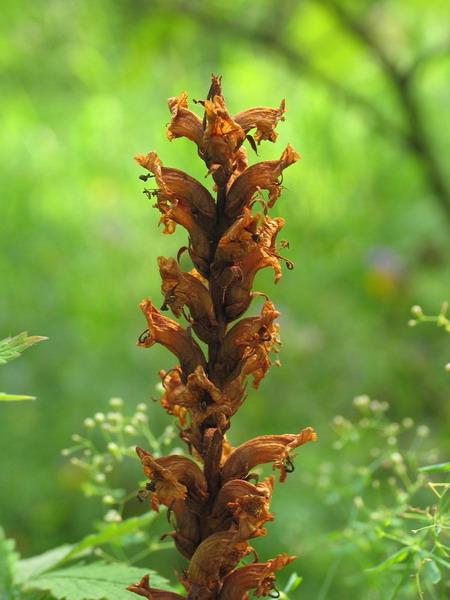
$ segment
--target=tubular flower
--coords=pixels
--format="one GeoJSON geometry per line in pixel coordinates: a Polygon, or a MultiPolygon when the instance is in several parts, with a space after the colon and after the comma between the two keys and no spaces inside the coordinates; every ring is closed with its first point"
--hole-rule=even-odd
{"type": "Polygon", "coordinates": [[[162,315],[153,305],[150,298],[141,302],[140,306],[146,317],[148,325],[148,330],[141,335],[138,341],[138,345],[148,348],[156,343],[160,343],[177,356],[180,362],[182,371],[186,376],[195,370],[198,365],[206,366],[206,361],[202,351],[197,343],[187,331],[176,322],[162,315]]]}
{"type": "Polygon", "coordinates": [[[275,595],[275,573],[296,558],[283,553],[269,560],[238,566],[242,559],[253,551],[252,540],[268,533],[264,525],[274,519],[270,509],[275,479],[274,474],[260,481],[252,470],[259,465],[270,463],[282,482],[294,468],[294,449],[316,439],[315,431],[308,426],[296,434],[268,435],[256,437],[234,448],[227,438],[234,415],[246,399],[248,379],[256,389],[273,363],[272,354],[280,347],[278,318],[280,314],[265,293],[251,290],[258,270],[268,267],[273,268],[275,284],[281,279],[283,262],[292,270],[293,263],[280,254],[280,248],[290,247],[287,242],[276,242],[285,221],[282,217],[270,217],[269,210],[281,194],[283,170],[301,158],[290,144],[278,160],[264,161],[249,166],[246,144],[253,150],[263,141],[277,141],[276,125],[284,120],[285,100],[277,108],[257,107],[231,114],[222,95],[221,78],[213,75],[210,89],[205,99],[195,101],[204,113],[200,117],[188,107],[186,92],[169,99],[171,119],[166,132],[170,140],[183,136],[194,142],[208,174],[212,176],[215,196],[197,180],[174,168],[164,167],[156,152],[135,155],[135,161],[149,172],[140,179],[154,179],[156,188],[144,190],[148,197],[155,198],[165,233],[172,233],[178,223],[188,231],[189,242],[175,253],[176,258],[158,257],[162,296],[161,311],[171,310],[176,321],[163,315],[148,298],[140,304],[149,328],[139,337],[138,345],[148,348],[159,342],[176,356],[176,366],[159,372],[164,391],[159,400],[164,409],[179,420],[179,434],[192,458],[182,455],[156,457],[140,447],[136,449],[148,482],[137,496],[142,500],[150,497],[150,508],[156,510],[165,505],[171,530],[162,537],[171,537],[176,548],[190,563],[178,578],[186,591],[181,595],[151,587],[148,576],[127,589],[150,600],[248,600],[250,589],[258,597],[275,595]],[[259,314],[244,315],[257,295],[265,299],[259,314]],[[180,257],[186,251],[194,267],[185,271],[180,267],[180,257]],[[185,319],[185,328],[177,319],[185,319]],[[262,207],[257,213],[255,203],[262,207]]]}
{"type": "Polygon", "coordinates": [[[297,161],[301,158],[291,145],[288,145],[279,160],[271,161],[265,161],[248,167],[233,183],[227,195],[226,216],[230,219],[235,219],[251,201],[254,197],[255,193],[262,189],[268,190],[269,194],[267,206],[272,207],[276,200],[281,195],[282,187],[279,179],[282,175],[282,171],[297,161]]]}

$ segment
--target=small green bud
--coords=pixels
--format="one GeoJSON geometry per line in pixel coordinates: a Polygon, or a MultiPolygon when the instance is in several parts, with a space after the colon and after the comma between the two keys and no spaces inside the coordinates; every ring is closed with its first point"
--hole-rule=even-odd
{"type": "Polygon", "coordinates": [[[98,423],[104,423],[106,418],[104,413],[100,412],[96,412],[94,416],[94,420],[98,423]]]}
{"type": "Polygon", "coordinates": [[[411,309],[411,313],[416,316],[422,316],[423,312],[421,306],[417,305],[414,305],[411,309]]]}
{"type": "Polygon", "coordinates": [[[112,505],[116,503],[116,502],[112,495],[106,495],[102,498],[102,502],[107,505],[112,505]]]}
{"type": "Polygon", "coordinates": [[[84,420],[83,424],[87,429],[91,429],[95,427],[95,420],[89,417],[84,420]]]}
{"type": "Polygon", "coordinates": [[[417,325],[417,321],[413,319],[409,319],[411,320],[408,320],[407,325],[410,327],[415,327],[417,325]]]}

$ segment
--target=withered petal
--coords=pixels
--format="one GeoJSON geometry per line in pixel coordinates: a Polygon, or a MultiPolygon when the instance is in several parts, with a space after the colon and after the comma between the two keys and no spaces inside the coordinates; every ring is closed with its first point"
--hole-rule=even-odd
{"type": "Polygon", "coordinates": [[[278,133],[274,130],[279,120],[284,121],[283,115],[286,111],[285,104],[285,100],[283,99],[278,109],[266,107],[254,107],[240,112],[234,116],[234,120],[243,128],[246,133],[256,127],[257,130],[253,137],[258,144],[263,140],[269,140],[275,143],[278,133]]]}
{"type": "Polygon", "coordinates": [[[182,371],[185,377],[195,370],[198,365],[206,367],[206,360],[201,349],[190,333],[175,321],[161,314],[152,303],[151,298],[148,298],[139,304],[147,320],[149,333],[147,338],[138,340],[138,345],[149,348],[156,343],[160,343],[178,357],[182,371]]]}
{"type": "Polygon", "coordinates": [[[139,447],[136,447],[136,451],[141,461],[145,475],[155,484],[155,493],[159,501],[169,507],[174,499],[185,499],[187,495],[188,489],[183,483],[178,480],[177,476],[171,469],[159,464],[151,454],[139,447]]]}
{"type": "Polygon", "coordinates": [[[168,105],[172,116],[171,121],[166,130],[166,133],[169,140],[181,137],[185,137],[193,141],[200,147],[203,136],[203,128],[202,119],[195,113],[189,109],[187,100],[188,94],[184,91],[177,97],[168,98],[168,105]]]}
{"type": "Polygon", "coordinates": [[[286,474],[285,462],[289,459],[290,453],[297,447],[311,441],[315,441],[317,437],[315,432],[311,427],[307,427],[298,434],[271,435],[261,436],[248,441],[236,448],[227,459],[222,468],[222,482],[225,483],[231,479],[236,479],[244,477],[257,465],[273,462],[274,464],[273,469],[279,468],[281,472],[279,481],[284,481],[286,474]]]}

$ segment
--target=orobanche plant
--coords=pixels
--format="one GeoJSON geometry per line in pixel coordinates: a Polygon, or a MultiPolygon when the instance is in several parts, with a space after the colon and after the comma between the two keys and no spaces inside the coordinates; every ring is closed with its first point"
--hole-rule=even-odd
{"type": "Polygon", "coordinates": [[[258,465],[272,463],[282,482],[293,469],[293,450],[317,437],[310,426],[297,433],[256,437],[235,448],[226,437],[233,416],[246,398],[246,383],[250,376],[256,389],[272,363],[270,356],[279,343],[277,318],[280,314],[266,295],[252,290],[255,274],[268,265],[275,271],[275,283],[281,278],[281,260],[291,269],[293,263],[279,255],[277,236],[285,222],[283,218],[271,218],[268,212],[282,192],[281,177],[284,169],[299,160],[299,155],[289,144],[278,160],[265,161],[249,166],[244,142],[248,141],[253,150],[263,140],[276,141],[275,127],[285,112],[284,100],[278,108],[255,107],[231,116],[227,109],[221,87],[221,78],[214,76],[206,100],[196,102],[204,107],[203,119],[189,109],[186,92],[168,101],[172,117],[167,129],[169,140],[183,136],[193,141],[213,180],[215,197],[198,181],[180,170],[163,166],[156,152],[135,155],[135,160],[150,173],[140,176],[145,181],[154,177],[155,188],[144,190],[150,199],[154,197],[166,235],[172,233],[178,223],[188,231],[189,243],[177,251],[177,258],[158,257],[164,301],[159,311],[150,298],[140,303],[149,327],[139,338],[138,345],[148,348],[159,342],[177,357],[178,365],[160,374],[164,390],[161,405],[179,420],[180,437],[186,443],[191,456],[173,455],[156,458],[145,449],[137,448],[148,483],[139,498],[150,496],[152,509],[165,504],[174,520],[174,530],[171,535],[178,550],[190,563],[179,577],[186,591],[184,596],[152,587],[148,576],[127,589],[151,600],[245,600],[250,589],[258,597],[276,594],[274,573],[296,558],[283,553],[270,560],[239,565],[253,550],[249,541],[268,532],[263,525],[274,518],[269,511],[275,477],[271,476],[259,481],[252,469],[258,465]],[[265,298],[260,314],[241,318],[257,295],[265,298]],[[195,267],[189,272],[181,271],[179,259],[186,251],[195,267]],[[186,327],[161,313],[169,309],[177,319],[185,317],[186,327]],[[255,212],[256,203],[262,206],[262,212],[255,212]],[[261,190],[269,192],[265,200],[261,190]]]}

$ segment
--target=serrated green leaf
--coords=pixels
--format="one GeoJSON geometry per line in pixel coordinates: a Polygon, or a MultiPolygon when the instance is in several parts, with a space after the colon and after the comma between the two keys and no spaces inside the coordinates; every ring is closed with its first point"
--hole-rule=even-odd
{"type": "Polygon", "coordinates": [[[443,463],[439,463],[425,466],[418,469],[419,472],[443,472],[450,471],[450,462],[447,462],[443,463]]]}
{"type": "MultiPolygon", "coordinates": [[[[149,570],[120,564],[109,564],[102,562],[96,562],[90,564],[78,565],[54,571],[40,576],[27,583],[27,589],[48,592],[58,600],[127,600],[129,594],[125,591],[125,587],[140,580],[149,570]]],[[[151,582],[154,587],[170,590],[167,581],[155,573],[150,571],[151,582]]]]}
{"type": "Polygon", "coordinates": [[[32,396],[20,395],[16,395],[6,394],[2,392],[0,392],[0,401],[16,401],[31,400],[35,400],[36,398],[32,396]]]}
{"type": "Polygon", "coordinates": [[[21,353],[27,348],[42,340],[46,340],[48,338],[41,336],[28,336],[27,332],[23,332],[13,337],[8,337],[0,340],[0,365],[4,364],[20,356],[21,353]]]}
{"type": "Polygon", "coordinates": [[[19,560],[17,563],[17,573],[15,580],[17,583],[22,584],[35,577],[53,568],[61,563],[70,553],[75,546],[70,544],[66,544],[50,550],[42,554],[26,559],[19,560]]]}
{"type": "Polygon", "coordinates": [[[0,527],[0,600],[9,600],[12,598],[13,586],[13,567],[18,558],[18,554],[14,550],[15,545],[14,540],[7,539],[4,531],[2,527],[0,527]]]}
{"type": "Polygon", "coordinates": [[[410,552],[409,548],[402,548],[402,549],[390,556],[386,560],[374,567],[369,568],[365,569],[365,572],[374,573],[380,572],[380,571],[384,570],[393,564],[397,563],[402,562],[407,558],[410,552]]]}

